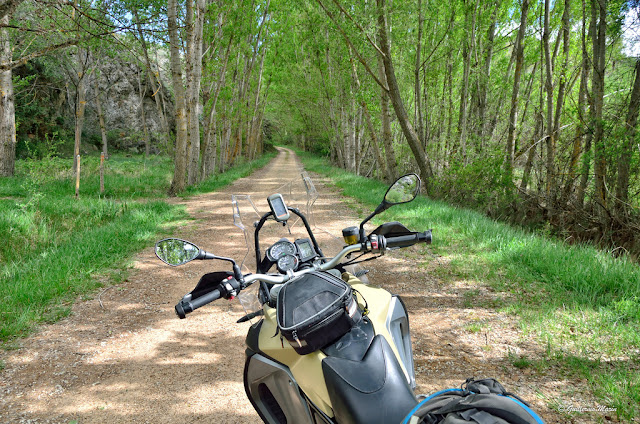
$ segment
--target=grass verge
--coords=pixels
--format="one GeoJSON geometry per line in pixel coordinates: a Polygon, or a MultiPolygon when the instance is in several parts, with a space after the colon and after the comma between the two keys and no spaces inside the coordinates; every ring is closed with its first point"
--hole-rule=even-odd
{"type": "MultiPolygon", "coordinates": [[[[148,246],[161,234],[169,232],[171,226],[190,218],[183,207],[168,204],[165,200],[171,179],[173,167],[169,158],[155,156],[147,158],[113,155],[106,164],[105,192],[100,195],[98,174],[99,157],[83,157],[79,199],[74,198],[75,180],[70,173],[71,161],[54,158],[37,161],[18,161],[15,177],[0,179],[0,233],[4,236],[0,247],[0,343],[7,348],[11,348],[11,340],[28,334],[38,323],[54,321],[69,314],[72,301],[80,295],[103,285],[117,283],[130,264],[131,259],[135,253],[148,246]]],[[[245,162],[222,174],[216,175],[181,195],[185,196],[218,189],[266,164],[274,155],[269,155],[252,162],[245,162]]]]}
{"type": "MultiPolygon", "coordinates": [[[[453,207],[420,196],[413,203],[392,208],[381,216],[386,221],[397,220],[417,229],[434,228],[433,251],[451,258],[450,265],[440,271],[442,278],[466,279],[484,285],[504,294],[502,309],[517,315],[525,332],[534,334],[546,349],[542,358],[518,358],[517,366],[541,369],[537,364],[556,364],[568,375],[576,375],[588,381],[603,407],[614,408],[619,420],[628,421],[640,416],[640,267],[627,260],[614,258],[599,250],[586,246],[571,246],[493,221],[476,212],[453,207]]],[[[298,152],[307,170],[329,176],[345,195],[354,198],[372,209],[380,202],[387,188],[385,184],[353,175],[342,170],[328,166],[326,160],[298,152]]]]}

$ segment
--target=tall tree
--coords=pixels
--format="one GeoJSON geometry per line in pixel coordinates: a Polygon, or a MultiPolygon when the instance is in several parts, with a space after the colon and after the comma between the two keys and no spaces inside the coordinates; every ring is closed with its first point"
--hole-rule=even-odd
{"type": "Polygon", "coordinates": [[[546,116],[545,125],[546,135],[545,137],[547,150],[546,171],[546,205],[549,210],[553,209],[555,182],[555,165],[556,135],[553,130],[553,95],[554,91],[553,80],[553,63],[550,48],[550,6],[551,0],[545,0],[544,5],[544,22],[543,43],[545,62],[545,73],[546,108],[546,116]]]}
{"type": "MultiPolygon", "coordinates": [[[[589,150],[585,147],[585,151],[583,154],[583,142],[586,136],[590,141],[591,133],[585,130],[587,123],[587,111],[588,99],[587,101],[588,82],[590,71],[590,61],[587,46],[587,29],[586,0],[582,0],[581,50],[582,50],[580,68],[580,81],[578,97],[578,117],[568,171],[568,177],[565,185],[563,197],[563,202],[568,202],[575,183],[577,166],[581,153],[585,156],[584,164],[589,164],[588,154],[589,150]]],[[[584,193],[586,185],[588,170],[583,173],[584,182],[579,185],[575,198],[575,202],[580,205],[583,205],[584,193]]]]}
{"type": "Polygon", "coordinates": [[[606,226],[608,222],[608,216],[607,195],[605,181],[607,166],[603,116],[605,82],[606,38],[608,0],[592,0],[592,20],[594,21],[592,37],[593,49],[593,67],[592,94],[593,98],[591,116],[594,128],[593,134],[594,156],[595,202],[601,224],[606,226]]]}
{"type": "Polygon", "coordinates": [[[411,123],[403,102],[395,71],[394,64],[392,59],[389,39],[388,22],[388,12],[385,0],[377,0],[378,12],[378,26],[380,46],[380,52],[383,60],[386,79],[387,87],[382,87],[388,90],[389,96],[403,133],[409,145],[417,164],[425,184],[428,190],[429,179],[433,173],[428,159],[416,132],[411,123]]]}
{"type": "Polygon", "coordinates": [[[382,137],[383,143],[385,150],[385,156],[387,163],[387,167],[392,180],[398,177],[396,154],[393,145],[393,136],[391,126],[391,118],[389,105],[390,99],[388,89],[385,87],[388,86],[385,71],[385,66],[382,57],[378,56],[379,72],[379,78],[386,86],[380,87],[381,95],[380,101],[381,109],[382,137]]]}
{"type": "MultiPolygon", "coordinates": [[[[14,101],[14,93],[11,68],[0,69],[0,176],[12,176],[14,172],[16,141],[15,108],[14,101]]],[[[12,49],[9,34],[5,26],[9,24],[9,15],[11,10],[4,9],[4,15],[0,17],[0,22],[3,26],[0,30],[0,60],[3,64],[11,62],[12,58],[12,49]]]]}
{"type": "Polygon", "coordinates": [[[191,185],[197,181],[198,177],[200,158],[200,129],[199,112],[201,104],[200,101],[200,91],[202,76],[202,47],[205,13],[205,0],[187,0],[187,50],[186,54],[187,72],[187,88],[186,106],[188,125],[189,148],[188,157],[188,184],[191,185]]]}
{"type": "Polygon", "coordinates": [[[170,45],[170,62],[174,93],[176,129],[176,138],[174,164],[174,173],[170,191],[172,194],[176,194],[184,190],[186,186],[187,158],[187,121],[185,105],[185,97],[182,67],[180,62],[181,58],[180,46],[182,45],[178,33],[177,17],[178,11],[177,0],[168,0],[167,9],[169,41],[170,45]]]}
{"type": "Polygon", "coordinates": [[[626,129],[620,152],[618,159],[618,173],[616,189],[616,203],[617,215],[623,218],[628,209],[629,195],[629,184],[633,145],[636,139],[638,114],[640,110],[640,59],[636,59],[634,71],[635,76],[631,91],[629,105],[626,118],[626,129]]]}
{"type": "Polygon", "coordinates": [[[138,10],[135,6],[132,9],[132,13],[135,19],[136,30],[143,54],[145,65],[147,80],[153,93],[152,96],[154,99],[160,119],[162,131],[162,136],[164,139],[165,144],[168,144],[170,132],[168,122],[165,113],[163,103],[163,93],[161,80],[159,76],[159,70],[153,73],[153,66],[150,58],[148,46],[142,26],[138,10]]]}
{"type": "Polygon", "coordinates": [[[515,56],[515,70],[509,117],[507,137],[505,167],[507,173],[507,177],[511,180],[513,172],[514,144],[516,129],[520,82],[524,57],[524,47],[523,42],[527,24],[527,17],[529,5],[529,0],[522,0],[521,9],[520,8],[521,15],[520,24],[512,54],[515,56]]]}

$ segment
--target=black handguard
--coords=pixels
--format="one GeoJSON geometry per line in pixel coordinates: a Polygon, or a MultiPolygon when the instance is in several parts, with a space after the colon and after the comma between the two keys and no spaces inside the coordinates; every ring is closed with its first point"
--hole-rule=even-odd
{"type": "Polygon", "coordinates": [[[385,237],[385,244],[387,249],[408,247],[418,243],[423,242],[427,244],[431,244],[432,238],[432,231],[431,229],[424,232],[419,232],[411,234],[406,235],[389,237],[385,237]]]}

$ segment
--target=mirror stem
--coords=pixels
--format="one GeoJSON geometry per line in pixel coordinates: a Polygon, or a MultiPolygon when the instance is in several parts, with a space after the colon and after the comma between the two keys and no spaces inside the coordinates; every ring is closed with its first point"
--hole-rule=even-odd
{"type": "Polygon", "coordinates": [[[235,279],[241,284],[241,287],[244,287],[244,283],[245,284],[242,272],[239,266],[234,262],[233,263],[233,270],[235,279]]]}
{"type": "Polygon", "coordinates": [[[201,250],[196,258],[197,259],[205,260],[210,259],[218,259],[218,257],[214,255],[203,250],[201,250]]]}
{"type": "Polygon", "coordinates": [[[383,202],[379,204],[373,213],[371,214],[361,222],[360,227],[360,235],[359,233],[360,242],[363,243],[365,242],[365,235],[364,224],[366,223],[378,214],[388,209],[391,205],[384,201],[383,202]]]}
{"type": "Polygon", "coordinates": [[[201,250],[199,254],[196,258],[197,259],[205,260],[210,259],[214,259],[226,261],[232,263],[234,275],[235,279],[242,283],[244,281],[242,272],[240,268],[233,259],[214,255],[203,250],[201,250]]]}

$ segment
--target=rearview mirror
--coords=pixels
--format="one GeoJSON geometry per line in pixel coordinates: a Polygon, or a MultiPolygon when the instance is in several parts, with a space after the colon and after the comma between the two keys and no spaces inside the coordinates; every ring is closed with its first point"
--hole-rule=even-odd
{"type": "Polygon", "coordinates": [[[174,266],[178,266],[191,261],[199,257],[200,253],[200,249],[190,242],[179,239],[170,238],[168,239],[164,239],[156,243],[155,250],[156,255],[159,259],[168,264],[174,266]]]}
{"type": "Polygon", "coordinates": [[[417,174],[407,174],[397,179],[388,189],[382,201],[374,211],[372,214],[371,214],[361,222],[359,230],[359,241],[363,243],[365,239],[364,224],[376,215],[386,210],[394,205],[410,202],[419,194],[421,181],[417,174]]]}
{"type": "Polygon", "coordinates": [[[384,203],[390,206],[393,205],[405,203],[412,201],[419,194],[420,188],[420,178],[415,174],[408,174],[401,177],[392,185],[388,189],[384,197],[384,203]]]}

